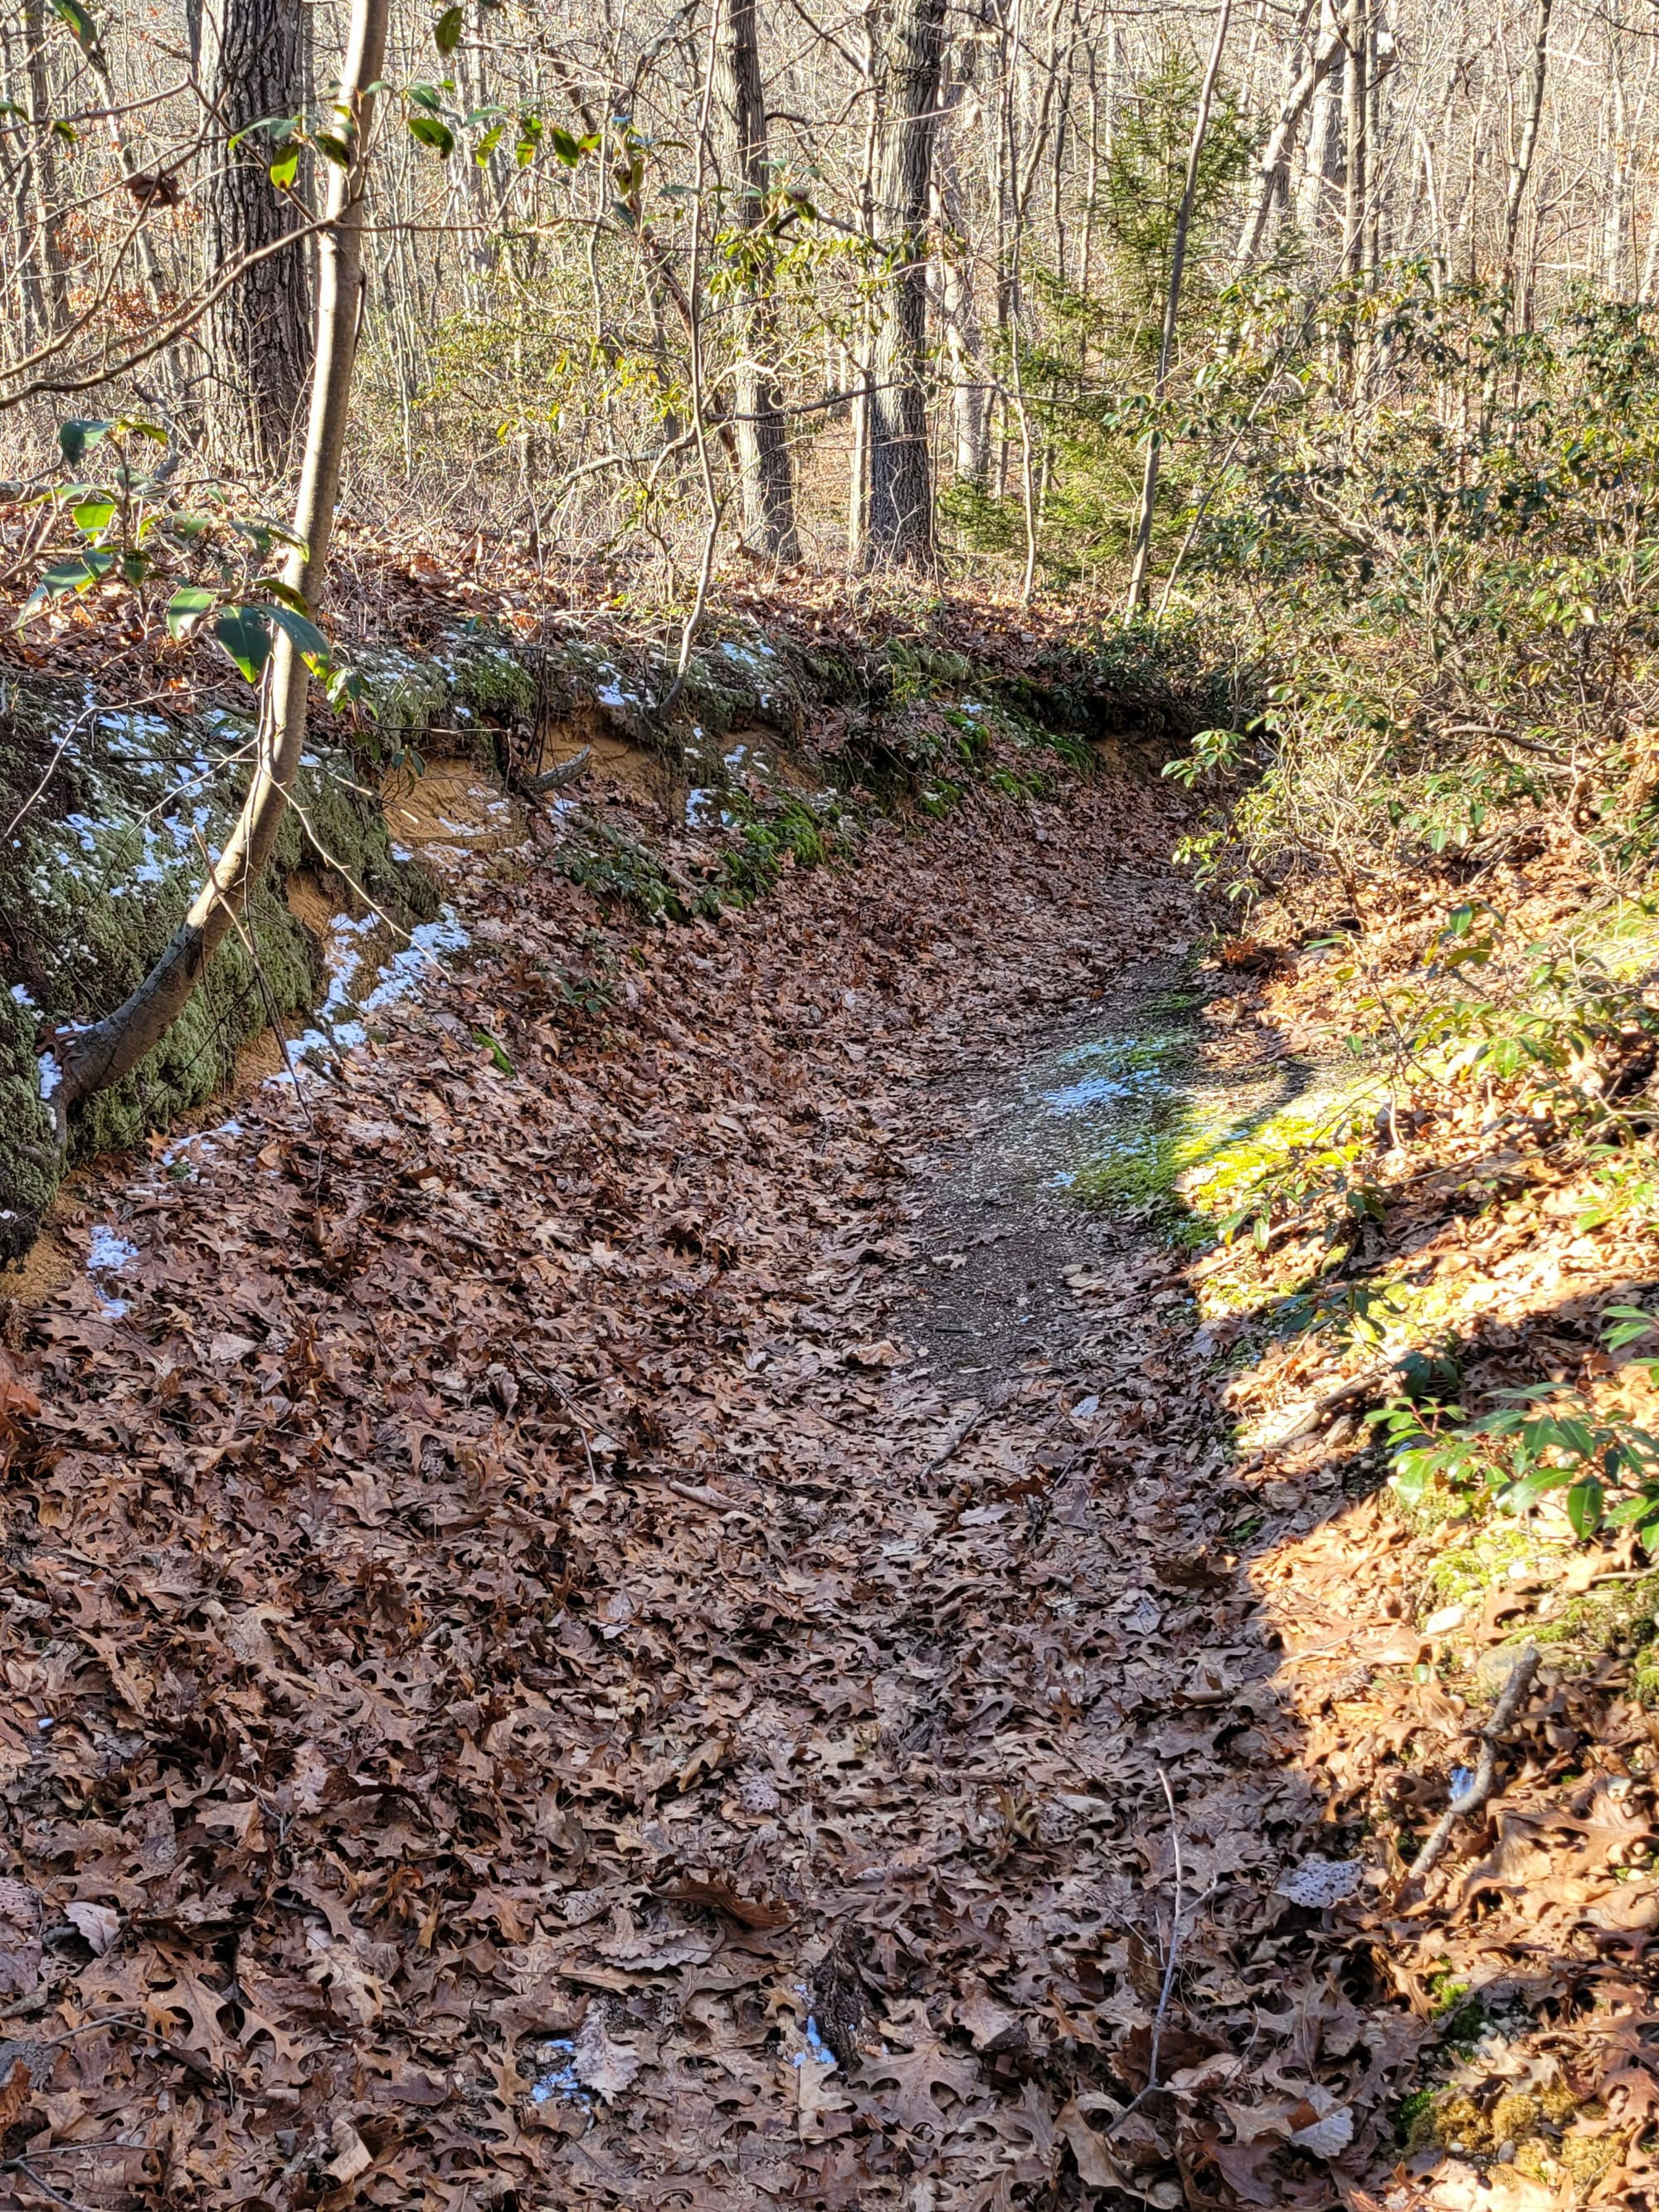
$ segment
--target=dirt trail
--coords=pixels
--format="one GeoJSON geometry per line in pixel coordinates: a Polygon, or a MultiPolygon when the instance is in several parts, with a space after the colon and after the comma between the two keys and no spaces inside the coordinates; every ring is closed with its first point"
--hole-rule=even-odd
{"type": "Polygon", "coordinates": [[[1055,1068],[1167,987],[1191,906],[1166,864],[1169,801],[1127,779],[1101,778],[1063,809],[997,802],[915,838],[878,830],[856,872],[798,874],[745,915],[645,939],[608,927],[528,853],[457,890],[471,950],[326,1083],[258,1093],[210,1143],[90,1179],[69,1239],[97,1265],[32,1317],[14,1314],[45,1407],[3,1493],[10,1597],[0,1640],[12,1700],[1,1721],[0,2019],[31,2079],[1,2149],[20,2206],[773,2206],[1010,2207],[1116,2202],[1334,2204],[1380,2139],[1379,2084],[1413,2042],[1410,2022],[1357,2012],[1312,1913],[1273,1894],[1316,1831],[1297,1735],[1227,1536],[1251,1501],[1228,1473],[1177,1261],[1151,1227],[1071,1205],[1030,1116],[1055,1068]]]}

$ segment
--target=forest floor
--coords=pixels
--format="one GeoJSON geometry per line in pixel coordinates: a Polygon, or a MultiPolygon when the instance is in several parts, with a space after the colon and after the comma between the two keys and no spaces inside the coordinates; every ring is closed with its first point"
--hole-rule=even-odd
{"type": "Polygon", "coordinates": [[[1259,2204],[1533,2212],[1586,2200],[1645,2203],[1638,2139],[1658,2099],[1642,2038],[1651,1885],[1627,1879],[1649,1825],[1645,1718],[1613,1674],[1540,1673],[1497,1862],[1464,1838],[1451,1883],[1414,1895],[1369,1803],[1385,1767],[1427,1807],[1482,1717],[1437,1677],[1412,1547],[1339,1422],[1240,1455],[1227,1391],[1283,1404],[1308,1364],[1234,1375],[1158,1206],[1079,1203],[1123,1049],[1184,1008],[1198,1054],[1246,1068],[1291,1056],[1261,993],[1206,1031],[1210,922],[1168,861],[1178,801],[1127,769],[1080,781],[1057,804],[982,798],[925,830],[878,823],[854,866],[792,871],[755,907],[664,932],[609,923],[528,844],[466,860],[450,888],[468,941],[329,1076],[254,1088],[210,1127],[87,1172],[59,1212],[71,1279],[8,1314],[15,1457],[3,1492],[0,2027],[0,2197],[24,2207],[908,2207],[1259,2204]],[[1450,2082],[1462,2134],[1406,2142],[1401,2114],[1450,2082]]]}

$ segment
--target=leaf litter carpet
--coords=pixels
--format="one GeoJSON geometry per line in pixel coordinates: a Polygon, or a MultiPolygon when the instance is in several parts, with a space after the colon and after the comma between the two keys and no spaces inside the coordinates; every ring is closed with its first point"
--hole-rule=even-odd
{"type": "Polygon", "coordinates": [[[92,1178],[72,1237],[133,1248],[119,1277],[82,1278],[11,1334],[41,1411],[18,1439],[4,1492],[0,2201],[22,2207],[882,2207],[1353,2203],[1425,2024],[1377,1996],[1356,1921],[1275,1890],[1320,1843],[1319,1806],[1255,1592],[1223,1547],[1243,1505],[1170,1252],[1130,1225],[1080,1227],[1053,1268],[1088,1264],[1072,1321],[987,1362],[939,1251],[976,1235],[944,1164],[973,1142],[969,1096],[1194,934],[1189,894],[1167,868],[1170,800],[1126,778],[1096,778],[1060,808],[992,801],[914,838],[878,829],[854,870],[796,873],[747,913],[641,939],[521,854],[457,890],[471,948],[331,1080],[258,1092],[216,1139],[92,1178]]]}

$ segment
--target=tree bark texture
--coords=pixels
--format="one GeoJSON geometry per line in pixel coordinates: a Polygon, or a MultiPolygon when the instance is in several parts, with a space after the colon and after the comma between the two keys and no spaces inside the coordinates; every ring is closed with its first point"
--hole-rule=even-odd
{"type": "Polygon", "coordinates": [[[24,264],[27,296],[41,338],[58,336],[67,320],[68,299],[65,251],[63,238],[63,192],[58,172],[58,152],[50,125],[52,106],[46,45],[44,0],[23,0],[21,16],[31,146],[24,167],[27,181],[23,194],[27,228],[24,264]]]}
{"type": "Polygon", "coordinates": [[[1316,41],[1306,64],[1285,98],[1258,161],[1255,186],[1235,255],[1236,267],[1243,270],[1255,258],[1292,155],[1297,135],[1304,118],[1345,52],[1344,40],[1328,0],[1324,0],[1316,41]]]}
{"type": "Polygon", "coordinates": [[[1503,252],[1503,277],[1512,285],[1515,277],[1516,248],[1522,209],[1536,149],[1547,81],[1548,47],[1553,0],[1536,0],[1533,40],[1520,141],[1510,166],[1504,218],[1503,252]]]}
{"type": "MultiPolygon", "coordinates": [[[[956,481],[983,489],[988,470],[989,405],[981,358],[982,346],[972,262],[972,243],[963,209],[953,142],[947,133],[937,150],[933,198],[938,256],[939,319],[949,365],[956,481]]],[[[955,118],[963,105],[966,87],[946,88],[939,105],[947,122],[955,118]]]]}
{"type": "Polygon", "coordinates": [[[933,485],[928,443],[925,369],[927,328],[927,223],[929,204],[943,48],[944,0],[896,0],[888,44],[888,111],[884,118],[876,173],[877,234],[889,259],[886,295],[873,353],[869,410],[868,487],[862,564],[867,568],[928,567],[933,547],[933,485]]]}
{"type": "MultiPolygon", "coordinates": [[[[149,974],[118,1009],[76,1036],[52,1101],[62,1133],[73,1108],[136,1068],[187,1004],[214,952],[238,924],[250,891],[270,864],[304,744],[309,671],[286,631],[278,629],[264,674],[253,773],[240,817],[200,892],[149,974]]],[[[284,580],[314,609],[323,592],[347,426],[363,284],[363,198],[373,96],[364,90],[382,76],[390,0],[354,0],[333,128],[352,146],[350,167],[329,166],[325,226],[320,233],[315,342],[305,449],[284,580]]]]}
{"type": "Polygon", "coordinates": [[[758,45],[757,0],[728,0],[722,12],[716,57],[715,100],[721,137],[720,156],[726,191],[724,213],[728,228],[742,234],[742,256],[746,264],[736,337],[741,352],[735,380],[736,434],[745,539],[752,550],[776,562],[791,562],[799,559],[786,421],[769,355],[775,343],[775,320],[769,312],[769,260],[756,235],[764,224],[770,183],[767,118],[758,45]]]}
{"type": "MultiPolygon", "coordinates": [[[[264,473],[284,471],[291,460],[311,364],[311,269],[307,241],[297,240],[291,247],[253,262],[228,289],[210,316],[209,336],[218,393],[218,429],[228,451],[264,473]]],[[[228,139],[262,118],[297,114],[305,106],[309,89],[309,42],[304,0],[221,0],[222,14],[213,40],[213,93],[217,118],[228,139]]],[[[301,206],[274,187],[268,173],[274,143],[267,132],[257,132],[222,154],[206,196],[205,247],[212,276],[275,244],[303,222],[301,206]]]]}
{"type": "Polygon", "coordinates": [[[1370,21],[1367,0],[1350,0],[1344,34],[1348,54],[1344,75],[1344,274],[1352,277],[1361,274],[1364,262],[1365,217],[1368,203],[1368,96],[1370,21]]]}

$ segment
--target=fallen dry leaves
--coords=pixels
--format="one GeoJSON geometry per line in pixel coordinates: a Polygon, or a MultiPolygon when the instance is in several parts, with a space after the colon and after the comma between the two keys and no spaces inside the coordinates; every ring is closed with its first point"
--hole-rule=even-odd
{"type": "MultiPolygon", "coordinates": [[[[1347,1737],[1305,1734],[1342,1705],[1334,1677],[1312,1695],[1229,1542],[1261,1487],[1230,1465],[1171,1254],[1131,1225],[1109,1230],[1076,1298],[1091,1335],[1022,1359],[975,1395],[919,1349],[928,1319],[916,1265],[937,1211],[936,1142],[964,1118],[938,1079],[1002,1065],[1158,953],[1190,911],[1166,865],[1169,801],[1127,778],[1098,778],[1061,808],[987,801],[917,836],[880,828],[854,872],[792,872],[759,908],[655,936],[606,923],[528,847],[459,887],[473,947],[331,1083],[257,1095],[215,1145],[94,1180],[84,1204],[137,1247],[118,1314],[82,1279],[37,1314],[12,1381],[18,1436],[4,1499],[0,1936],[0,2166],[20,2207],[811,2206],[1006,2209],[1089,2202],[1332,2207],[1393,2161],[1390,2111],[1431,2029],[1411,1977],[1395,1990],[1373,1891],[1298,1901],[1310,1857],[1344,1861],[1347,1737]]],[[[1524,1791],[1504,1801],[1491,1870],[1455,1867],[1468,1920],[1494,1891],[1517,1913],[1546,1838],[1524,1791]]],[[[1555,1957],[1602,1899],[1597,1872],[1634,1809],[1595,1787],[1574,1808],[1586,1895],[1527,1937],[1555,1957]]],[[[1606,2022],[1608,2108],[1648,2095],[1638,2013],[1606,2022]]],[[[1376,1545],[1360,1524],[1318,1587],[1334,1617],[1376,1545]]]]}

